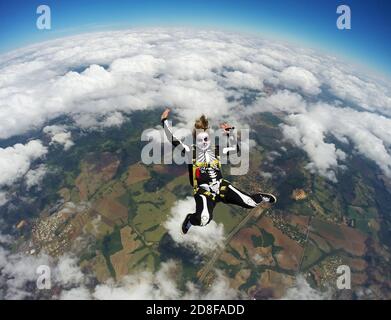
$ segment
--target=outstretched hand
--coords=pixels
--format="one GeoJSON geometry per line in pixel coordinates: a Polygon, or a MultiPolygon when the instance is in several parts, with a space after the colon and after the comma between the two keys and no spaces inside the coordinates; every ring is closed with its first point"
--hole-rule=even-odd
{"type": "Polygon", "coordinates": [[[225,122],[220,124],[220,128],[223,129],[224,134],[225,133],[229,133],[229,132],[233,127],[227,123],[225,122]]]}
{"type": "Polygon", "coordinates": [[[166,108],[162,114],[161,116],[161,120],[167,119],[171,110],[169,109],[171,108],[166,108]]]}

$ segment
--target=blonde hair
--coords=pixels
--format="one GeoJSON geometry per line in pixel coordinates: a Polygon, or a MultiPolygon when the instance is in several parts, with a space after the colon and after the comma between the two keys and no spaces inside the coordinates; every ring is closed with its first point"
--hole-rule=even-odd
{"type": "Polygon", "coordinates": [[[202,130],[207,131],[209,128],[209,122],[206,116],[203,113],[200,118],[196,119],[194,126],[193,132],[193,136],[195,139],[197,131],[198,130],[202,130]]]}

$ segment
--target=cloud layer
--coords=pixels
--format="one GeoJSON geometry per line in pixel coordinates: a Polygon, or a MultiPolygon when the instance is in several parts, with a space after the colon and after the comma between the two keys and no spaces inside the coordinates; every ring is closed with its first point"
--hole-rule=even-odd
{"type": "MultiPolygon", "coordinates": [[[[169,29],[137,29],[76,36],[38,44],[0,56],[0,139],[5,139],[32,129],[42,128],[46,121],[62,115],[73,117],[76,126],[83,128],[118,126],[124,121],[124,115],[135,110],[150,109],[167,105],[176,108],[183,125],[188,124],[203,111],[211,118],[221,118],[228,117],[243,124],[250,113],[268,111],[285,113],[287,124],[281,128],[286,138],[308,153],[310,170],[335,181],[338,170],[346,158],[342,151],[326,141],[327,135],[336,136],[340,141],[352,143],[358,152],[376,162],[386,175],[390,176],[390,151],[389,134],[391,130],[388,118],[391,114],[391,86],[389,81],[358,72],[355,68],[331,56],[324,55],[311,50],[249,36],[211,30],[169,29]],[[253,101],[243,102],[250,91],[254,96],[253,101]],[[267,88],[274,88],[268,97],[263,92],[267,88]],[[358,120],[368,117],[370,125],[358,120]]],[[[71,133],[65,130],[56,132],[46,127],[47,132],[52,135],[52,143],[62,144],[66,150],[72,146],[71,133]]]]}
{"type": "Polygon", "coordinates": [[[184,290],[179,288],[178,277],[179,265],[172,260],[162,263],[159,270],[154,273],[150,271],[142,271],[125,276],[118,283],[112,279],[94,286],[90,280],[92,275],[82,271],[78,265],[78,261],[74,256],[64,255],[56,259],[50,257],[44,254],[36,255],[31,255],[20,253],[12,253],[1,246],[2,241],[8,243],[13,240],[1,235],[0,242],[0,299],[14,300],[19,299],[31,299],[39,295],[36,283],[39,276],[38,267],[43,265],[50,267],[50,277],[51,287],[56,289],[56,295],[49,295],[53,299],[76,300],[89,300],[93,299],[104,300],[126,300],[143,299],[147,300],[166,299],[238,299],[240,292],[231,288],[228,278],[220,271],[216,269],[216,277],[212,284],[209,288],[203,289],[193,282],[187,282],[184,290]]]}

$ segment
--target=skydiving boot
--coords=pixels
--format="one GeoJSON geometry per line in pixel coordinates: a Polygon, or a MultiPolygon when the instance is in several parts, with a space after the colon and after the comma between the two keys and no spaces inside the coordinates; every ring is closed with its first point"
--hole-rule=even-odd
{"type": "Polygon", "coordinates": [[[188,214],[184,220],[182,226],[182,232],[183,234],[187,234],[187,233],[192,225],[190,221],[190,218],[192,214],[188,214]]]}
{"type": "Polygon", "coordinates": [[[258,204],[275,204],[277,200],[277,199],[273,194],[267,193],[259,193],[251,196],[254,201],[258,204]]]}

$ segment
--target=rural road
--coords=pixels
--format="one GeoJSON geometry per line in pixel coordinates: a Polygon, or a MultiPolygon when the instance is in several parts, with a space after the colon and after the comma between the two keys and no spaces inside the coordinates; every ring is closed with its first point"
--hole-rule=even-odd
{"type": "Polygon", "coordinates": [[[265,209],[266,208],[258,207],[257,208],[251,209],[249,212],[241,221],[228,235],[224,242],[223,246],[215,251],[211,258],[201,270],[200,273],[199,280],[202,284],[213,266],[223,252],[225,251],[226,247],[230,242],[235,234],[256,214],[259,213],[259,217],[262,214],[265,209]]]}

